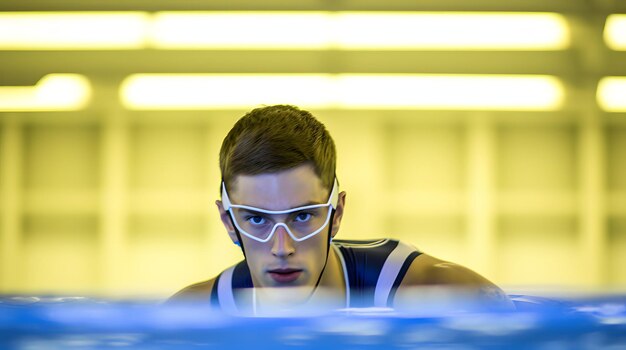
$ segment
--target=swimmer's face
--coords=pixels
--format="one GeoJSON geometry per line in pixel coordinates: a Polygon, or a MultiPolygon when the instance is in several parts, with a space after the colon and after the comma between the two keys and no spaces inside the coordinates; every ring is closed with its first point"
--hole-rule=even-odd
{"type": "MultiPolygon", "coordinates": [[[[317,234],[303,241],[298,242],[293,240],[284,227],[278,226],[269,242],[258,242],[244,235],[240,235],[253,282],[256,287],[299,287],[314,286],[324,266],[327,256],[327,245],[330,222],[317,234]]],[[[229,198],[233,204],[245,205],[273,211],[285,210],[312,204],[326,204],[331,190],[325,187],[310,165],[302,165],[282,172],[254,175],[240,175],[236,177],[228,191],[229,198]]],[[[224,211],[221,201],[216,201],[221,218],[233,242],[239,241],[228,212],[224,211]]],[[[340,193],[336,211],[334,215],[331,236],[335,235],[339,229],[345,201],[345,193],[340,193]]]]}

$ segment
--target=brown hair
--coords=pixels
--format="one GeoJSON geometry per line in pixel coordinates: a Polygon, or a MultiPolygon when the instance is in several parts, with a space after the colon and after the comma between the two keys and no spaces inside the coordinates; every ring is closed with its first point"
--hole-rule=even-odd
{"type": "Polygon", "coordinates": [[[320,122],[309,112],[290,105],[274,105],[254,109],[239,119],[224,139],[221,147],[219,160],[222,179],[229,189],[236,175],[255,175],[265,173],[272,173],[293,168],[306,163],[311,164],[325,187],[330,191],[335,177],[336,159],[335,145],[324,125],[320,122]]]}

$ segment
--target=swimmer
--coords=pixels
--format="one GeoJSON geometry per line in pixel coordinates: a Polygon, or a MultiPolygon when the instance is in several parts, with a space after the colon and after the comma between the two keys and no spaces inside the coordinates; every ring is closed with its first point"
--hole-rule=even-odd
{"type": "Polygon", "coordinates": [[[346,203],[346,192],[341,190],[336,174],[336,154],[334,142],[324,125],[309,112],[290,105],[273,105],[252,110],[237,121],[223,141],[219,159],[222,181],[220,185],[221,198],[216,204],[222,222],[230,238],[242,250],[243,260],[211,279],[188,286],[171,297],[168,301],[194,301],[207,302],[225,312],[248,315],[270,312],[274,309],[296,309],[305,305],[322,305],[332,309],[373,307],[380,308],[395,308],[409,304],[419,296],[414,287],[423,286],[455,286],[495,306],[511,307],[512,303],[501,289],[474,271],[454,263],[441,260],[420,251],[409,244],[393,239],[382,239],[363,241],[335,239],[340,229],[346,203]]]}

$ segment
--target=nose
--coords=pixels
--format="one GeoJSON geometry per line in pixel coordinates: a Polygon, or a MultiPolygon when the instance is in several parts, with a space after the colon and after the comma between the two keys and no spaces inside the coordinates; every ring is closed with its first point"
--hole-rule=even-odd
{"type": "Polygon", "coordinates": [[[293,240],[287,231],[285,227],[279,225],[274,233],[274,237],[272,237],[272,247],[271,251],[273,255],[277,257],[282,258],[289,256],[295,253],[295,249],[293,240]]]}

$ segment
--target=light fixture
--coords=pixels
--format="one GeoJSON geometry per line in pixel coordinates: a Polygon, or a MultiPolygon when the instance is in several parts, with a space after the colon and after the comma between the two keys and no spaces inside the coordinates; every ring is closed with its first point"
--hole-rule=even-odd
{"type": "Polygon", "coordinates": [[[596,98],[599,106],[604,110],[610,112],[626,112],[626,77],[620,77],[612,76],[610,77],[605,77],[601,79],[598,85],[596,98]]]}
{"type": "Polygon", "coordinates": [[[322,12],[157,12],[154,17],[150,43],[153,47],[163,49],[322,49],[327,48],[331,37],[330,14],[322,12]]]}
{"type": "Polygon", "coordinates": [[[563,86],[557,78],[551,76],[531,75],[455,75],[401,74],[391,75],[370,74],[344,75],[339,78],[338,97],[343,108],[390,109],[417,109],[482,110],[554,110],[561,107],[563,100],[563,86]]]}
{"type": "Polygon", "coordinates": [[[626,50],[626,14],[613,14],[608,16],[605,24],[604,33],[604,40],[608,47],[614,50],[626,50]]]}
{"type": "Polygon", "coordinates": [[[51,74],[45,76],[37,82],[36,86],[0,86],[0,111],[61,111],[78,110],[84,108],[89,101],[91,90],[89,82],[84,76],[76,74],[51,74]]]}
{"type": "Polygon", "coordinates": [[[160,12],[155,15],[151,43],[155,47],[165,49],[306,49],[373,50],[456,50],[460,49],[475,50],[558,50],[569,47],[569,32],[567,23],[562,15],[553,13],[513,13],[451,12],[443,13],[421,12],[191,12],[160,12]]]}
{"type": "Polygon", "coordinates": [[[146,13],[145,12],[0,12],[0,50],[90,50],[155,48],[160,49],[220,49],[243,50],[249,49],[278,50],[514,50],[559,50],[569,47],[569,26],[562,15],[553,13],[465,12],[388,12],[252,11],[219,11],[205,12],[190,11],[146,13]]]}
{"type": "Polygon", "coordinates": [[[289,101],[294,104],[310,106],[325,106],[330,99],[330,77],[325,75],[254,74],[250,75],[237,74],[136,74],[130,76],[123,81],[120,90],[120,96],[124,105],[131,109],[206,109],[235,108],[246,106],[262,104],[274,104],[289,101]]]}
{"type": "Polygon", "coordinates": [[[442,50],[553,50],[566,49],[569,45],[569,32],[567,23],[562,15],[553,13],[514,13],[454,12],[425,13],[421,12],[348,12],[337,14],[335,26],[336,45],[344,49],[409,49],[442,50]]]}
{"type": "Polygon", "coordinates": [[[82,50],[105,49],[135,49],[144,47],[150,16],[149,14],[142,12],[2,12],[0,16],[0,49],[5,50],[82,50]]]}
{"type": "Polygon", "coordinates": [[[514,110],[554,110],[561,107],[563,100],[563,86],[557,78],[551,76],[511,75],[454,75],[400,74],[307,74],[301,75],[285,74],[136,74],[125,79],[120,88],[120,96],[123,104],[130,109],[169,109],[173,110],[247,108],[255,105],[285,103],[298,105],[309,108],[361,109],[391,109],[514,110]]]}

